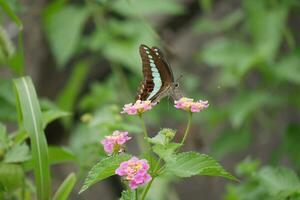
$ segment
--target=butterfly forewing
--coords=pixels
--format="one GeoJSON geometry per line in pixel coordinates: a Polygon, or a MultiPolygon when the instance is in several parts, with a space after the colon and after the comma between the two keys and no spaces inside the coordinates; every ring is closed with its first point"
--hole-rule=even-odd
{"type": "Polygon", "coordinates": [[[172,72],[166,60],[161,52],[158,48],[154,47],[150,48],[145,45],[140,45],[140,54],[142,59],[143,69],[144,80],[141,84],[136,99],[145,100],[150,100],[154,102],[158,101],[160,98],[166,94],[174,80],[172,72]]]}
{"type": "Polygon", "coordinates": [[[174,79],[172,71],[169,64],[168,63],[162,52],[156,47],[152,47],[151,49],[154,55],[154,60],[157,65],[161,75],[162,75],[162,78],[163,82],[171,83],[174,82],[174,79]]]}
{"type": "Polygon", "coordinates": [[[153,58],[153,56],[150,48],[145,45],[140,45],[139,50],[140,55],[142,60],[142,68],[144,79],[141,83],[139,89],[138,88],[138,93],[136,97],[136,99],[142,100],[146,100],[147,98],[153,90],[154,86],[153,78],[150,65],[150,58],[153,58]]]}

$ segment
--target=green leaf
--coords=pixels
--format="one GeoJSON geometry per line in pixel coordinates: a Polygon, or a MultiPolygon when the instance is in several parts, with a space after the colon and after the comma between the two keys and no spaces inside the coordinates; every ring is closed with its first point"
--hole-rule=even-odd
{"type": "Polygon", "coordinates": [[[289,124],[285,132],[283,139],[283,145],[286,155],[289,159],[297,168],[298,169],[300,169],[300,159],[299,155],[300,149],[299,145],[300,137],[300,128],[299,124],[295,124],[291,123],[292,124],[289,124]]]}
{"type": "Polygon", "coordinates": [[[161,158],[166,161],[170,161],[170,160],[174,159],[173,156],[173,155],[175,152],[181,145],[177,143],[170,143],[165,145],[159,144],[153,146],[153,151],[161,158]]]}
{"type": "Polygon", "coordinates": [[[48,148],[47,143],[43,129],[42,116],[39,104],[35,90],[32,82],[29,77],[23,77],[14,80],[14,84],[16,89],[17,107],[19,118],[20,126],[23,126],[28,133],[31,143],[31,153],[34,165],[34,171],[35,179],[37,190],[37,199],[49,199],[50,197],[51,186],[50,181],[50,175],[48,155],[48,148]]]}
{"type": "Polygon", "coordinates": [[[2,160],[3,156],[4,155],[6,150],[10,144],[10,142],[8,136],[6,132],[6,128],[1,122],[0,124],[0,160],[2,160]]]}
{"type": "Polygon", "coordinates": [[[6,163],[18,163],[26,161],[30,159],[31,159],[31,157],[29,153],[29,147],[25,144],[24,143],[22,144],[15,145],[5,154],[4,161],[6,163]]]}
{"type": "Polygon", "coordinates": [[[168,139],[164,134],[158,133],[157,135],[151,138],[147,138],[148,141],[153,144],[159,144],[164,145],[168,143],[169,142],[168,139]]]}
{"type": "Polygon", "coordinates": [[[9,192],[13,192],[15,189],[20,188],[23,184],[24,173],[21,166],[19,165],[14,164],[10,164],[0,163],[0,185],[4,186],[5,190],[9,192]]]}
{"type": "Polygon", "coordinates": [[[285,168],[278,168],[266,167],[262,169],[261,169],[259,173],[259,176],[262,182],[273,196],[282,195],[286,197],[295,193],[296,193],[300,194],[300,182],[298,177],[295,172],[289,169],[285,168]]]}
{"type": "Polygon", "coordinates": [[[84,7],[78,7],[69,5],[61,8],[57,11],[45,16],[44,24],[46,32],[46,35],[49,41],[50,46],[54,56],[60,68],[61,68],[65,65],[75,52],[77,46],[80,39],[81,31],[82,33],[83,26],[89,14],[88,10],[84,7]]]}
{"type": "Polygon", "coordinates": [[[287,18],[288,12],[287,6],[281,5],[280,4],[273,6],[269,6],[265,1],[261,1],[245,0],[244,4],[246,11],[248,23],[247,24],[249,28],[253,38],[253,42],[255,47],[255,50],[260,57],[267,61],[273,61],[279,49],[283,37],[283,31],[285,27],[287,18]]]}
{"type": "Polygon", "coordinates": [[[231,153],[240,152],[240,151],[245,149],[251,144],[252,138],[252,134],[246,130],[239,130],[239,129],[236,131],[232,130],[231,132],[227,130],[226,132],[221,133],[221,134],[213,143],[212,148],[213,156],[217,158],[222,158],[222,157],[231,153]]]}
{"type": "Polygon", "coordinates": [[[272,69],[278,79],[285,81],[287,81],[295,84],[300,85],[300,62],[299,53],[300,51],[299,50],[283,57],[272,69]]]}
{"type": "Polygon", "coordinates": [[[254,112],[255,112],[264,106],[272,106],[277,105],[280,99],[275,97],[271,97],[271,95],[265,91],[256,91],[252,92],[248,91],[247,93],[243,93],[238,95],[231,101],[230,105],[227,106],[230,120],[233,126],[233,127],[237,128],[241,127],[241,126],[248,117],[254,112]]]}
{"type": "Polygon", "coordinates": [[[47,125],[53,121],[59,118],[67,116],[70,116],[70,113],[69,112],[65,112],[60,110],[49,110],[47,111],[46,111],[42,113],[43,123],[43,128],[46,128],[47,125]]]}
{"type": "Polygon", "coordinates": [[[93,167],[89,172],[88,176],[87,176],[81,189],[79,193],[81,193],[83,192],[91,186],[96,183],[115,174],[115,171],[119,166],[121,162],[129,160],[131,156],[126,154],[122,154],[122,155],[111,156],[101,160],[95,165],[93,167]]]}
{"type": "Polygon", "coordinates": [[[73,152],[68,149],[63,147],[53,146],[49,146],[49,161],[51,164],[62,163],[60,162],[70,161],[74,161],[76,160],[76,156],[73,153],[73,152]]]}
{"type": "Polygon", "coordinates": [[[0,26],[0,63],[2,64],[7,62],[13,55],[15,50],[12,42],[8,36],[5,30],[0,26]]]}
{"type": "Polygon", "coordinates": [[[119,13],[120,13],[124,15],[135,17],[135,16],[144,15],[142,16],[149,15],[155,15],[164,13],[165,14],[179,14],[183,13],[184,9],[184,7],[178,3],[174,1],[170,0],[166,0],[162,1],[158,0],[154,0],[150,1],[146,0],[130,0],[129,2],[127,1],[116,1],[113,6],[113,9],[119,13]]]}
{"type": "Polygon", "coordinates": [[[68,176],[63,182],[58,189],[54,195],[53,200],[67,200],[76,182],[76,177],[74,173],[72,173],[68,175],[68,176]]]}
{"type": "Polygon", "coordinates": [[[22,22],[21,21],[18,17],[13,11],[10,7],[8,3],[7,4],[6,0],[0,0],[0,5],[2,8],[8,15],[16,24],[21,31],[23,28],[22,22]]]}
{"type": "Polygon", "coordinates": [[[84,81],[88,72],[89,68],[88,67],[88,63],[84,61],[80,61],[82,62],[77,63],[74,68],[71,74],[67,83],[63,89],[58,96],[57,103],[61,109],[65,110],[66,111],[72,111],[75,104],[76,99],[80,92],[84,81]]]}
{"type": "MultiPolygon", "coordinates": [[[[60,163],[72,161],[76,161],[76,157],[69,149],[61,147],[53,146],[49,146],[48,149],[49,160],[49,164],[52,165],[60,163]]],[[[30,160],[24,164],[24,167],[26,170],[27,171],[33,168],[33,160],[30,160]]]]}
{"type": "Polygon", "coordinates": [[[229,173],[215,160],[209,156],[204,154],[200,154],[195,152],[184,152],[186,153],[181,153],[175,156],[174,160],[172,162],[168,163],[167,162],[167,166],[166,171],[169,171],[177,176],[182,177],[188,177],[196,175],[218,176],[226,178],[233,180],[237,180],[236,178],[229,173]]]}
{"type": "Polygon", "coordinates": [[[122,190],[122,195],[120,199],[118,200],[136,200],[135,196],[135,192],[132,190],[124,190],[123,192],[122,190]]]}
{"type": "Polygon", "coordinates": [[[235,26],[242,20],[244,16],[242,10],[239,9],[234,11],[220,20],[217,21],[209,19],[206,19],[202,17],[198,20],[196,22],[194,25],[194,29],[198,32],[203,33],[212,33],[230,30],[231,29],[235,26]]]}
{"type": "Polygon", "coordinates": [[[236,75],[241,76],[245,74],[252,67],[259,61],[259,58],[253,50],[251,46],[243,41],[223,38],[219,38],[210,42],[209,42],[200,54],[198,54],[198,60],[203,61],[208,64],[212,66],[217,66],[229,68],[235,71],[236,75]]]}

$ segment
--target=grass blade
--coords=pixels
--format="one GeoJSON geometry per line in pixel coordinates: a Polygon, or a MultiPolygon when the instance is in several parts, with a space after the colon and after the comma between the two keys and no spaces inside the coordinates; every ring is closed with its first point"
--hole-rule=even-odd
{"type": "Polygon", "coordinates": [[[76,177],[74,173],[70,173],[66,179],[65,179],[56,192],[53,198],[53,200],[67,200],[69,196],[69,195],[72,190],[74,186],[76,181],[76,177]]]}
{"type": "Polygon", "coordinates": [[[22,126],[27,131],[31,141],[31,152],[34,165],[34,172],[35,180],[37,191],[37,199],[42,200],[46,200],[50,199],[50,191],[51,191],[49,163],[48,156],[48,148],[47,143],[43,129],[42,116],[39,103],[37,97],[32,81],[29,77],[23,77],[14,80],[14,84],[16,89],[17,104],[17,108],[19,117],[19,125],[22,126]]]}

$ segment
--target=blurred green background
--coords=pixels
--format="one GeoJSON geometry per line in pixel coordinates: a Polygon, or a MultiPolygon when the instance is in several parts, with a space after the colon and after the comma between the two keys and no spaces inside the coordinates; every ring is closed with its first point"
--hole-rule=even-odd
{"type": "MultiPolygon", "coordinates": [[[[196,199],[212,200],[216,199],[237,200],[284,199],[300,199],[300,183],[297,175],[300,170],[300,0],[126,0],[1,0],[0,19],[0,121],[6,125],[7,132],[15,132],[17,117],[11,79],[23,75],[28,75],[32,77],[40,99],[42,111],[49,114],[55,119],[67,115],[67,117],[50,123],[45,130],[48,144],[64,146],[73,157],[69,161],[51,168],[54,189],[70,171],[78,173],[79,179],[70,199],[117,199],[120,195],[122,185],[116,176],[94,186],[81,195],[77,194],[83,179],[90,168],[104,153],[99,141],[106,135],[117,129],[127,130],[138,135],[141,131],[134,117],[121,116],[119,113],[123,104],[133,102],[139,83],[142,79],[141,60],[138,53],[138,45],[160,46],[171,65],[176,78],[183,74],[180,84],[185,96],[209,101],[211,107],[194,117],[190,135],[184,150],[194,150],[209,154],[218,160],[242,181],[235,183],[216,177],[200,177],[179,181],[173,177],[166,177],[157,181],[149,195],[149,199],[157,200],[196,199]],[[54,109],[56,115],[50,114],[54,109]]],[[[178,130],[177,139],[181,138],[188,117],[173,108],[173,103],[166,98],[147,115],[146,120],[152,136],[164,127],[174,128],[178,130]]],[[[138,146],[132,141],[128,151],[135,152],[138,146]]]]}

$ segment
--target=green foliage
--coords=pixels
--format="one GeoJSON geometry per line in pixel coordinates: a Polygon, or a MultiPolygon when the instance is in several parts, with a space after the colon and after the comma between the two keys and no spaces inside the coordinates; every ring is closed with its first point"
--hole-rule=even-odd
{"type": "Polygon", "coordinates": [[[92,169],[90,170],[88,175],[84,182],[84,183],[79,193],[81,193],[97,182],[98,182],[115,174],[115,171],[119,166],[121,162],[125,161],[130,159],[130,155],[124,154],[123,155],[119,155],[108,157],[99,161],[98,163],[94,165],[92,169]]]}
{"type": "Polygon", "coordinates": [[[5,63],[11,58],[14,53],[15,50],[12,42],[8,36],[7,35],[6,31],[0,26],[0,63],[5,63]]]}
{"type": "Polygon", "coordinates": [[[169,163],[167,163],[167,167],[166,170],[169,171],[177,176],[182,177],[188,177],[196,175],[218,176],[224,177],[229,179],[236,180],[236,178],[226,171],[223,168],[219,163],[212,158],[207,155],[201,154],[199,154],[195,152],[184,152],[186,153],[181,153],[177,155],[175,155],[174,160],[169,163]]]}
{"type": "Polygon", "coordinates": [[[31,141],[32,156],[34,165],[35,178],[37,189],[37,197],[40,199],[45,199],[45,200],[50,198],[50,175],[48,155],[48,148],[46,140],[44,133],[43,128],[42,116],[39,104],[35,90],[31,80],[29,77],[22,77],[24,78],[15,79],[14,82],[16,89],[16,96],[17,100],[18,110],[20,125],[27,131],[31,141]]]}
{"type": "MultiPolygon", "coordinates": [[[[299,2],[295,0],[244,0],[234,7],[228,6],[221,1],[199,0],[199,13],[188,12],[184,10],[189,3],[179,3],[175,1],[120,0],[116,1],[102,0],[75,1],[56,0],[47,4],[43,14],[44,36],[55,61],[55,67],[69,74],[62,86],[57,92],[56,104],[49,101],[40,101],[41,110],[33,87],[28,79],[20,79],[16,81],[18,97],[17,101],[13,94],[11,80],[0,77],[0,199],[33,199],[35,188],[41,191],[43,182],[46,198],[50,198],[50,178],[48,166],[69,161],[78,169],[78,179],[97,162],[87,179],[82,190],[114,174],[114,170],[121,161],[121,157],[107,157],[99,141],[116,129],[129,131],[133,138],[142,131],[133,118],[120,116],[121,105],[131,101],[141,74],[141,64],[137,49],[140,43],[164,47],[173,54],[175,63],[181,56],[176,54],[176,44],[171,44],[173,36],[180,36],[179,41],[190,35],[180,30],[173,31],[173,20],[178,21],[189,19],[183,26],[188,31],[191,23],[195,34],[200,34],[199,40],[207,42],[196,53],[195,60],[201,64],[201,76],[194,72],[200,72],[197,65],[190,60],[186,64],[193,66],[193,72],[181,71],[190,68],[180,67],[180,73],[185,74],[184,82],[185,92],[195,98],[208,99],[211,105],[207,112],[203,112],[191,130],[200,130],[205,142],[208,133],[214,133],[208,137],[214,139],[213,143],[205,143],[205,149],[218,159],[251,153],[264,156],[261,162],[259,157],[255,160],[247,159],[236,167],[236,172],[241,178],[242,182],[228,185],[224,198],[228,200],[285,199],[300,199],[298,172],[300,168],[299,149],[298,143],[300,130],[298,123],[300,104],[299,88],[300,78],[299,38],[297,36],[297,21],[299,2]],[[68,135],[67,148],[54,146],[47,147],[43,129],[54,120],[69,116],[62,123],[68,135]],[[100,81],[93,81],[94,67],[104,69],[100,81]],[[32,185],[24,173],[34,169],[37,181],[32,185]],[[25,84],[29,84],[29,97],[33,97],[34,112],[30,112],[25,84]],[[19,107],[19,129],[11,131],[17,119],[15,109],[16,102],[19,107]],[[161,16],[172,16],[169,20],[160,22],[161,16]],[[287,164],[291,169],[279,167],[282,163],[287,164]],[[274,140],[276,147],[264,142],[274,140]],[[88,91],[84,91],[86,83],[90,85],[88,91]],[[38,124],[37,131],[32,127],[34,123],[38,124]],[[31,146],[24,141],[29,137],[31,146]],[[38,148],[42,153],[38,159],[38,148]],[[203,64],[214,68],[205,68],[203,64]],[[274,165],[270,168],[269,161],[274,165]],[[260,163],[266,164],[260,168],[260,163]],[[43,174],[46,178],[40,179],[43,174]]],[[[157,135],[149,139],[153,152],[150,172],[155,179],[146,199],[178,199],[171,185],[178,177],[188,177],[196,175],[214,175],[236,180],[219,165],[217,161],[206,155],[192,152],[178,153],[181,145],[172,141],[175,131],[161,130],[157,135]],[[178,176],[171,176],[169,172],[178,176]]],[[[17,14],[27,14],[27,7],[16,0],[7,1],[0,0],[0,21],[5,23],[0,25],[0,63],[7,66],[13,77],[24,72],[22,29],[23,25],[17,14]],[[17,25],[19,37],[15,34],[11,25],[17,25]]],[[[184,117],[170,109],[170,105],[164,99],[146,118],[151,127],[162,127],[165,122],[178,125],[179,130],[184,117]]],[[[68,199],[77,179],[74,174],[70,174],[55,193],[53,199],[68,199]]],[[[135,199],[135,192],[131,190],[124,190],[121,199],[135,199]]],[[[29,59],[36,59],[28,53],[29,59]]],[[[39,193],[37,199],[43,199],[39,193]]]]}
{"type": "Polygon", "coordinates": [[[238,166],[240,173],[244,176],[245,180],[241,184],[235,185],[230,184],[227,188],[227,191],[224,199],[228,200],[245,199],[249,200],[260,199],[274,199],[278,200],[289,199],[295,199],[295,200],[300,198],[300,182],[298,177],[292,170],[285,168],[272,167],[268,166],[258,169],[258,165],[257,161],[247,159],[238,166]]]}
{"type": "Polygon", "coordinates": [[[171,129],[169,129],[165,128],[160,131],[159,132],[155,137],[151,138],[148,139],[149,142],[153,144],[157,144],[164,145],[168,144],[174,137],[176,133],[177,132],[171,129]]]}
{"type": "Polygon", "coordinates": [[[124,190],[122,193],[122,195],[120,199],[118,200],[136,200],[134,192],[131,190],[124,190]]]}
{"type": "MultiPolygon", "coordinates": [[[[16,164],[12,164],[0,163],[0,186],[1,184],[4,188],[4,191],[7,192],[12,192],[17,189],[21,187],[23,183],[24,173],[24,172],[22,169],[22,167],[16,164]]],[[[0,192],[1,194],[1,190],[0,192]]]]}
{"type": "Polygon", "coordinates": [[[160,144],[157,144],[153,146],[153,151],[161,158],[165,161],[173,160],[174,162],[174,156],[173,156],[177,149],[180,149],[178,148],[182,146],[181,145],[177,143],[169,143],[164,145],[160,144]]]}
{"type": "Polygon", "coordinates": [[[75,51],[79,41],[81,33],[83,29],[84,22],[85,22],[89,14],[88,10],[81,7],[77,6],[68,5],[68,6],[59,7],[55,12],[48,13],[44,16],[45,24],[45,31],[49,41],[52,52],[55,57],[57,63],[60,68],[63,68],[76,51],[75,51]]]}
{"type": "Polygon", "coordinates": [[[20,29],[24,28],[23,27],[21,20],[19,19],[15,13],[11,8],[9,4],[10,3],[8,3],[4,0],[0,0],[0,5],[1,7],[6,13],[16,24],[19,28],[20,29]]]}
{"type": "Polygon", "coordinates": [[[29,160],[31,158],[29,154],[29,147],[25,144],[17,144],[19,145],[14,145],[13,147],[9,149],[5,155],[3,162],[8,163],[20,163],[29,160]]]}
{"type": "Polygon", "coordinates": [[[76,181],[76,177],[74,173],[72,173],[68,175],[64,181],[60,186],[56,192],[53,197],[53,200],[67,200],[69,196],[69,195],[72,190],[74,186],[76,181]]]}

